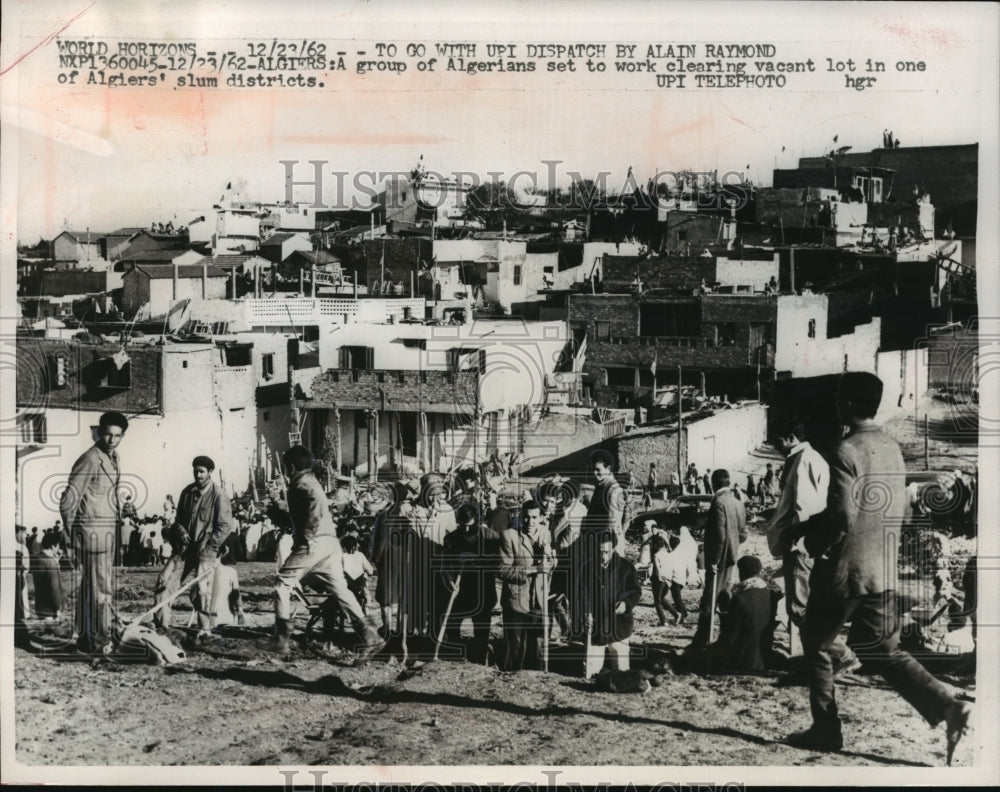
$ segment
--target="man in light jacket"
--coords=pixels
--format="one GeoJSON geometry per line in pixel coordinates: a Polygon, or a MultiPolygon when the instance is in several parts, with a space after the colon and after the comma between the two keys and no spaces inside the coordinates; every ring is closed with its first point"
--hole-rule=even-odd
{"type": "Polygon", "coordinates": [[[128,420],[120,412],[107,412],[100,416],[96,443],[75,461],[60,502],[60,511],[64,530],[68,535],[67,543],[72,549],[71,557],[80,577],[75,618],[75,631],[78,635],[77,648],[84,653],[100,653],[110,648],[113,638],[113,616],[112,603],[114,595],[113,570],[116,534],[121,517],[119,500],[120,468],[117,449],[128,427],[128,420]]]}
{"type": "MultiPolygon", "coordinates": [[[[802,624],[809,595],[809,578],[813,568],[813,562],[806,550],[804,537],[813,519],[825,512],[829,485],[829,466],[823,458],[808,442],[803,421],[797,416],[792,415],[777,426],[773,442],[777,449],[787,456],[782,472],[779,497],[767,534],[768,544],[773,556],[782,559],[785,597],[789,633],[792,637],[802,624]]],[[[831,649],[833,655],[835,676],[857,668],[861,665],[842,637],[838,637],[831,649]]],[[[796,655],[794,638],[790,646],[790,655],[796,655]]]]}

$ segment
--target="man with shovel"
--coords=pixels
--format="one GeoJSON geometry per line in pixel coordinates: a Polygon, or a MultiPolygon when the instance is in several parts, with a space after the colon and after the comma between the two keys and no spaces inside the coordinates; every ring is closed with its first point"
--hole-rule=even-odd
{"type": "Polygon", "coordinates": [[[498,558],[499,536],[491,529],[479,523],[478,509],[473,504],[463,504],[456,512],[458,528],[445,536],[443,552],[441,557],[444,591],[452,603],[450,613],[446,613],[443,626],[444,644],[450,647],[460,646],[460,628],[463,620],[470,619],[473,629],[473,639],[469,648],[468,661],[481,664],[487,660],[492,612],[497,600],[495,577],[498,558]]]}
{"type": "Polygon", "coordinates": [[[158,629],[168,628],[171,623],[172,610],[171,605],[175,594],[188,576],[194,573],[198,583],[191,590],[191,600],[197,616],[199,629],[197,640],[201,641],[208,637],[212,628],[210,613],[210,602],[212,587],[212,575],[208,574],[218,563],[219,551],[234,526],[230,501],[224,490],[211,479],[216,465],[210,457],[202,455],[194,458],[192,464],[194,481],[185,487],[179,498],[174,522],[167,533],[173,551],[157,580],[154,602],[162,607],[154,614],[154,623],[158,629]]]}

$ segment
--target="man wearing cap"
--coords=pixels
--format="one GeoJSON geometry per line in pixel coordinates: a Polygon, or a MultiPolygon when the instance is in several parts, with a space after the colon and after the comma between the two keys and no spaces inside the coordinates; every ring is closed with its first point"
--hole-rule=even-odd
{"type": "Polygon", "coordinates": [[[72,560],[80,576],[74,627],[78,637],[77,648],[84,653],[99,653],[110,647],[112,636],[113,565],[116,535],[121,514],[118,495],[120,471],[117,449],[128,427],[128,420],[120,412],[107,412],[100,416],[96,443],[75,461],[60,502],[60,510],[64,531],[68,536],[68,544],[73,548],[72,560]]]}
{"type": "MultiPolygon", "coordinates": [[[[174,523],[166,532],[173,551],[157,579],[154,603],[158,604],[170,598],[181,586],[186,578],[192,573],[201,580],[191,589],[191,600],[197,615],[200,640],[208,635],[212,627],[209,609],[213,576],[208,574],[218,563],[219,550],[233,528],[232,510],[228,496],[211,478],[216,465],[210,457],[204,455],[195,457],[192,463],[194,481],[183,489],[178,499],[174,523]]],[[[167,602],[154,614],[154,622],[159,629],[171,626],[172,606],[167,602]]]]}

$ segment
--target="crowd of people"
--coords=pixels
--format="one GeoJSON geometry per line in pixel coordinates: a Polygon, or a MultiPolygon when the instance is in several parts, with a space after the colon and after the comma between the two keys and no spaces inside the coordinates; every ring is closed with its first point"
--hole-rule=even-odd
{"type": "MultiPolygon", "coordinates": [[[[949,756],[969,725],[969,707],[900,647],[901,610],[886,570],[886,530],[902,521],[905,470],[898,445],[874,424],[883,385],[873,374],[844,374],[838,390],[838,415],[848,431],[829,460],[810,447],[804,422],[793,416],[779,422],[772,441],[786,459],[779,473],[769,464],[760,483],[750,479],[743,491],[724,468],[702,472],[694,465],[674,481],[681,492],[712,496],[700,545],[686,525],[651,519],[644,525],[636,565],[624,537],[632,516],[611,455],[600,449],[591,456],[593,491],[588,500],[575,480],[556,475],[512,502],[452,490],[442,475],[375,484],[360,501],[330,501],[314,470],[315,461],[308,447],[294,446],[283,455],[288,480],[283,497],[260,514],[244,511],[240,527],[225,491],[213,481],[214,461],[203,455],[192,460],[193,482],[163,508],[166,516],[141,522],[161,543],[146,545],[139,521],[130,527],[126,557],[164,564],[155,585],[153,622],[163,631],[172,625],[171,606],[183,588],[189,588],[200,641],[245,618],[233,561],[260,551],[262,535],[275,533],[274,626],[267,648],[287,655],[293,635],[293,603],[307,586],[326,599],[322,611],[329,622],[352,623],[359,662],[375,657],[392,641],[406,657],[409,646],[433,646],[435,651],[508,670],[547,669],[550,647],[581,645],[587,667],[608,675],[630,670],[634,612],[648,577],[660,626],[683,624],[690,614],[683,594],[687,586],[701,587],[694,637],[673,659],[677,669],[747,673],[774,667],[778,603],[784,597],[790,635],[801,633],[801,647],[790,644],[784,658],[802,652],[809,683],[813,726],[788,738],[792,744],[818,750],[839,750],[843,744],[833,679],[862,665],[878,672],[931,724],[947,722],[949,756]],[[781,587],[762,578],[763,562],[741,547],[748,538],[746,504],[752,499],[775,506],[767,530],[767,548],[781,563],[781,587]],[[894,491],[882,513],[863,509],[855,489],[875,481],[894,491]],[[502,654],[495,655],[490,626],[498,603],[503,624],[502,654]],[[381,626],[368,616],[367,599],[371,576],[381,626]],[[370,531],[359,531],[359,514],[370,515],[370,531]],[[462,641],[461,629],[469,621],[472,640],[462,641]]],[[[122,414],[102,415],[98,441],[75,464],[61,507],[65,531],[50,528],[40,537],[17,536],[36,576],[36,612],[57,615],[62,595],[57,586],[60,548],[67,548],[80,572],[75,621],[79,652],[100,654],[115,641],[111,568],[120,521],[137,519],[117,502],[118,446],[129,424],[122,414]]],[[[945,568],[934,580],[941,597],[955,597],[945,568]]]]}

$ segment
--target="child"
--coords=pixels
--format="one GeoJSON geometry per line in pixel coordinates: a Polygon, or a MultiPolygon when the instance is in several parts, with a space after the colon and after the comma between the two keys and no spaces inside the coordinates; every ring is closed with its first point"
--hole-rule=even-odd
{"type": "Polygon", "coordinates": [[[673,616],[675,625],[682,625],[687,616],[688,612],[682,598],[682,593],[688,577],[688,563],[682,552],[676,552],[681,543],[678,535],[672,535],[665,539],[662,534],[656,533],[651,537],[650,544],[652,556],[654,584],[654,593],[661,626],[667,623],[661,611],[665,610],[673,616]]]}
{"type": "MultiPolygon", "coordinates": [[[[341,539],[343,566],[348,588],[354,595],[363,612],[367,612],[367,577],[374,574],[374,570],[369,561],[359,549],[357,536],[349,534],[341,539]]],[[[344,618],[343,612],[338,609],[336,617],[338,629],[343,630],[344,618]]]]}
{"type": "Polygon", "coordinates": [[[35,557],[33,565],[33,574],[35,594],[35,612],[37,617],[50,621],[58,618],[64,598],[60,575],[60,558],[59,537],[48,532],[41,541],[41,553],[35,557]]]}
{"type": "Polygon", "coordinates": [[[237,573],[234,565],[235,561],[234,545],[238,538],[233,534],[229,535],[220,549],[220,563],[216,568],[212,586],[209,609],[213,629],[220,626],[245,625],[245,618],[237,573]]]}

